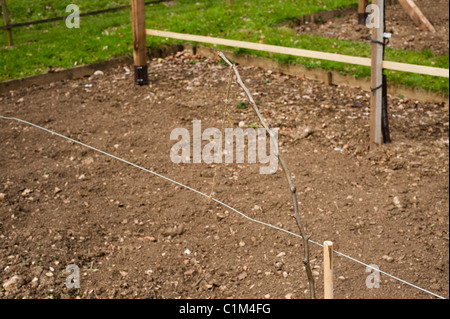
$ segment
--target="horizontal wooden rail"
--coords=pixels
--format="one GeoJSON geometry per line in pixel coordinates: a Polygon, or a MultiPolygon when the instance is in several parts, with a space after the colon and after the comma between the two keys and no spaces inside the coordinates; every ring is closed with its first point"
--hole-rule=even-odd
{"type": "MultiPolygon", "coordinates": [[[[371,59],[324,52],[284,47],[278,46],[226,39],[194,35],[147,29],[146,34],[150,36],[157,36],[189,41],[198,42],[235,47],[268,52],[285,54],[290,55],[309,58],[324,60],[371,67],[371,59]]],[[[388,61],[383,61],[383,68],[391,70],[414,73],[449,78],[449,70],[445,69],[425,66],[401,63],[388,61]]]]}

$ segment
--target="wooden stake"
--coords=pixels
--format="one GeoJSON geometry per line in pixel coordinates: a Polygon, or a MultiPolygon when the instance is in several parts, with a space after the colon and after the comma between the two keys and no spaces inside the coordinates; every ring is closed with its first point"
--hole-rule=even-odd
{"type": "Polygon", "coordinates": [[[372,41],[371,45],[372,47],[371,60],[372,58],[371,67],[371,87],[372,91],[371,100],[370,123],[370,149],[373,149],[382,142],[382,82],[383,78],[382,74],[383,62],[383,35],[384,31],[383,20],[383,12],[384,0],[373,0],[373,4],[378,6],[379,11],[378,25],[372,28],[372,41]]]}
{"type": "Polygon", "coordinates": [[[436,31],[432,24],[429,21],[422,12],[417,6],[413,0],[399,0],[400,3],[405,10],[414,22],[421,28],[433,33],[437,32],[436,31]]]}
{"type": "Polygon", "coordinates": [[[147,63],[146,40],[145,15],[145,5],[144,0],[131,0],[131,12],[133,39],[133,52],[135,72],[135,80],[136,84],[141,85],[148,85],[148,68],[147,63]]]}
{"type": "MultiPolygon", "coordinates": [[[[1,6],[2,8],[4,21],[6,26],[9,26],[10,22],[6,4],[6,0],[1,0],[1,6]]],[[[9,46],[13,46],[12,31],[11,29],[7,29],[7,33],[9,46]]]]}
{"type": "Polygon", "coordinates": [[[366,9],[368,5],[368,0],[359,0],[358,3],[358,24],[363,25],[365,25],[368,14],[366,13],[366,9]]]}
{"type": "Polygon", "coordinates": [[[334,299],[334,285],[333,262],[333,242],[329,241],[325,241],[323,246],[324,250],[324,299],[334,299]]]}
{"type": "Polygon", "coordinates": [[[327,83],[325,83],[329,86],[332,86],[333,84],[333,74],[330,70],[328,73],[327,71],[327,83]]]}

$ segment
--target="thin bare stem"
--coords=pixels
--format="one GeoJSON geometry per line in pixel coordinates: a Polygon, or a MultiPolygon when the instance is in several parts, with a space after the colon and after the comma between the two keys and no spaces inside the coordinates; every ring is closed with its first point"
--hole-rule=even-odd
{"type": "Polygon", "coordinates": [[[228,60],[222,52],[217,53],[222,59],[226,63],[233,69],[238,83],[242,88],[246,94],[255,112],[263,126],[266,130],[276,148],[276,151],[279,162],[284,172],[289,185],[289,189],[292,197],[294,212],[293,216],[297,223],[304,245],[304,260],[303,260],[309,283],[311,299],[315,299],[315,286],[309,259],[309,242],[310,236],[306,234],[299,212],[298,201],[296,193],[296,189],[292,181],[291,175],[283,158],[279,150],[278,145],[274,139],[274,135],[272,131],[268,126],[261,114],[250,92],[243,82],[235,65],[228,60]]]}
{"type": "MultiPolygon", "coordinates": [[[[233,71],[231,67],[230,67],[228,83],[227,88],[227,92],[225,106],[222,116],[222,122],[221,133],[222,139],[224,135],[225,123],[225,118],[227,117],[229,127],[230,126],[232,125],[230,118],[229,109],[229,101],[231,89],[232,80],[233,76],[233,71]]],[[[210,197],[211,199],[215,194],[214,189],[215,189],[217,174],[218,167],[217,162],[214,170],[214,174],[210,197]]]]}

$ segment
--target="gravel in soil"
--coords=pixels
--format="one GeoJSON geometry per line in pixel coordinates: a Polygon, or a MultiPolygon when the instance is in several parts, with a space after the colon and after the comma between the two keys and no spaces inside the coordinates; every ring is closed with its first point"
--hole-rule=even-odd
{"type": "MultiPolygon", "coordinates": [[[[86,148],[16,121],[0,120],[0,287],[1,298],[309,298],[308,285],[302,262],[303,248],[301,239],[250,221],[210,200],[150,174],[86,148]],[[67,288],[65,282],[70,273],[65,270],[72,263],[80,268],[80,289],[67,288]]],[[[448,298],[449,267],[448,246],[449,174],[448,105],[389,97],[390,126],[393,142],[372,152],[367,149],[369,126],[369,95],[359,89],[340,86],[325,86],[321,83],[246,66],[239,66],[240,72],[270,126],[279,129],[279,144],[297,188],[301,215],[311,239],[318,242],[333,241],[337,250],[433,292],[448,298]]],[[[202,128],[221,127],[229,69],[216,61],[182,52],[164,59],[153,60],[150,65],[150,86],[134,86],[131,66],[124,66],[86,78],[21,89],[0,95],[0,114],[29,121],[125,159],[209,194],[216,167],[208,164],[173,164],[170,159],[170,151],[175,142],[169,138],[173,128],[186,128],[192,135],[192,120],[202,120],[202,128]]],[[[292,215],[292,205],[286,181],[281,170],[272,175],[259,175],[260,164],[245,163],[217,165],[216,198],[254,218],[299,233],[292,215]]],[[[335,256],[335,297],[343,298],[435,298],[381,274],[380,288],[366,288],[366,268],[341,256],[335,256]]],[[[233,127],[258,123],[253,110],[240,102],[248,103],[240,88],[233,83],[230,116],[233,127]]],[[[322,248],[311,245],[311,260],[319,298],[323,298],[322,269],[322,248]]]]}

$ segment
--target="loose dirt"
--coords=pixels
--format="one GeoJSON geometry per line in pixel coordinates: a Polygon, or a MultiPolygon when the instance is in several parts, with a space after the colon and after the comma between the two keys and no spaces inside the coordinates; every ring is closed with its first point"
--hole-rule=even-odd
{"type": "MultiPolygon", "coordinates": [[[[432,33],[428,31],[422,30],[415,24],[400,4],[390,5],[386,6],[386,31],[392,34],[388,47],[400,49],[419,51],[427,49],[431,51],[436,55],[449,55],[449,0],[443,0],[430,1],[424,0],[416,0],[415,2],[422,12],[436,29],[436,33],[432,33]]],[[[363,41],[367,42],[366,38],[371,36],[371,30],[364,26],[358,24],[357,10],[353,8],[338,10],[316,14],[314,17],[315,22],[306,21],[305,24],[295,27],[296,31],[300,34],[314,34],[341,40],[358,41],[363,41]]]]}
{"type": "MultiPolygon", "coordinates": [[[[0,298],[309,298],[308,285],[302,262],[304,249],[301,240],[289,234],[255,223],[208,199],[153,175],[81,146],[22,123],[0,119],[0,284],[0,298]],[[80,268],[80,289],[66,288],[67,266],[73,264],[80,268]]],[[[296,186],[306,230],[316,242],[333,241],[337,250],[407,281],[445,297],[449,298],[449,188],[449,105],[389,97],[392,143],[369,153],[369,95],[357,89],[333,86],[250,67],[238,66],[241,74],[271,127],[280,129],[279,144],[296,186]]],[[[175,142],[169,138],[173,128],[187,128],[192,135],[192,120],[201,120],[203,129],[210,127],[220,128],[226,92],[228,69],[214,60],[181,53],[164,59],[151,61],[149,86],[135,87],[129,65],[87,78],[22,89],[0,95],[0,114],[26,120],[120,157],[209,194],[214,174],[214,164],[173,164],[170,159],[170,151],[175,142]]],[[[220,164],[217,168],[216,198],[253,218],[298,233],[287,183],[281,170],[272,175],[259,175],[260,164],[220,164]]],[[[435,298],[382,274],[379,288],[368,288],[365,281],[370,274],[364,266],[336,254],[335,261],[335,298],[435,298]]],[[[247,102],[240,88],[233,84],[230,118],[235,128],[239,123],[254,127],[257,120],[252,108],[238,109],[239,102],[247,102]]],[[[319,298],[323,297],[322,248],[311,244],[311,259],[319,298]]]]}

